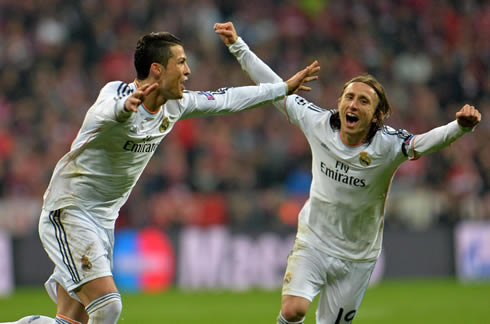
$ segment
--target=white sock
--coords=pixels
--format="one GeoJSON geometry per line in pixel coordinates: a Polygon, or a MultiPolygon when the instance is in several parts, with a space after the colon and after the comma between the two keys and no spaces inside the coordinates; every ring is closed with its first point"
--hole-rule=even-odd
{"type": "Polygon", "coordinates": [[[122,311],[122,306],[121,297],[119,293],[109,293],[98,298],[94,300],[85,308],[89,316],[88,324],[116,324],[122,311]]]}

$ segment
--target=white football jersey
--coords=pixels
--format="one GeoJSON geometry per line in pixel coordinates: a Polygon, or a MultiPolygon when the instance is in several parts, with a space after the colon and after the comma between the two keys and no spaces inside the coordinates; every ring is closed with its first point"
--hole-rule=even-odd
{"type": "Polygon", "coordinates": [[[98,221],[102,227],[113,228],[119,210],[126,201],[130,193],[159,144],[170,131],[178,120],[199,116],[237,112],[282,98],[286,95],[287,85],[283,82],[253,86],[221,89],[211,92],[203,92],[185,91],[183,99],[177,100],[168,100],[158,112],[151,113],[141,104],[136,113],[127,112],[123,109],[126,98],[137,89],[135,83],[126,84],[120,81],[113,81],[103,87],[94,105],[90,108],[69,152],[60,159],[55,168],[49,185],[44,195],[44,209],[55,210],[68,206],[76,206],[98,221]]]}
{"type": "Polygon", "coordinates": [[[375,260],[381,250],[384,208],[392,178],[399,165],[408,158],[405,146],[413,136],[405,131],[397,131],[387,126],[376,133],[371,142],[356,146],[349,146],[343,143],[337,130],[330,125],[330,118],[335,111],[320,108],[301,97],[295,95],[288,97],[285,105],[290,122],[298,126],[304,133],[310,145],[312,154],[312,181],[309,198],[299,214],[297,238],[312,244],[330,255],[345,259],[356,260],[375,260]]]}
{"type": "MultiPolygon", "coordinates": [[[[409,159],[414,159],[447,146],[472,129],[464,129],[458,125],[457,121],[435,128],[424,134],[413,135],[404,130],[395,130],[387,125],[378,131],[371,142],[356,146],[345,145],[341,140],[339,132],[330,125],[330,119],[334,111],[321,108],[296,95],[287,97],[283,102],[275,102],[276,107],[287,115],[288,119],[302,130],[310,145],[312,153],[312,182],[310,190],[310,197],[299,214],[297,238],[337,258],[355,261],[375,261],[381,252],[385,204],[393,175],[401,163],[409,159]]],[[[230,52],[235,55],[242,68],[255,83],[268,82],[278,82],[282,80],[275,72],[253,53],[242,39],[238,38],[236,42],[228,47],[230,52]]]]}

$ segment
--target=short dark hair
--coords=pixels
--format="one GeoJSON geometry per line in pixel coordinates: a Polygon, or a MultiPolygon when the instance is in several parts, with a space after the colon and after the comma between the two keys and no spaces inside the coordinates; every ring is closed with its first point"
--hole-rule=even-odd
{"type": "MultiPolygon", "coordinates": [[[[378,97],[379,101],[374,114],[375,114],[377,121],[371,125],[367,138],[367,142],[371,141],[377,131],[382,128],[384,124],[384,120],[390,116],[392,112],[392,107],[388,99],[384,88],[381,84],[376,78],[369,74],[362,74],[364,75],[357,76],[346,82],[340,95],[340,99],[344,93],[346,88],[352,83],[357,82],[361,82],[366,84],[372,88],[376,93],[378,97]]],[[[332,127],[339,129],[340,127],[340,119],[338,111],[332,117],[331,121],[332,127]]]]}
{"type": "Polygon", "coordinates": [[[138,79],[142,80],[148,77],[151,64],[155,62],[161,64],[166,67],[169,59],[172,56],[171,47],[177,45],[182,45],[181,40],[169,32],[153,32],[143,36],[138,40],[134,55],[134,63],[138,79]]]}

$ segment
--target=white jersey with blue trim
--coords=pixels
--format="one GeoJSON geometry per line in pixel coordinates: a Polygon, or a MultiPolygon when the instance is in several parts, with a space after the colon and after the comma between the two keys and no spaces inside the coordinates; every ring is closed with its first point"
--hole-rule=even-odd
{"type": "Polygon", "coordinates": [[[285,106],[290,122],[298,126],[304,133],[310,145],[312,154],[312,182],[310,190],[310,197],[300,212],[298,222],[298,239],[312,244],[330,255],[343,259],[356,260],[375,260],[380,253],[382,241],[384,208],[392,178],[399,165],[408,159],[405,143],[409,142],[413,135],[403,130],[396,131],[388,126],[377,132],[371,142],[356,146],[348,146],[342,142],[338,129],[334,129],[329,123],[334,111],[324,110],[296,95],[288,97],[285,106]]]}
{"type": "MultiPolygon", "coordinates": [[[[299,217],[297,238],[333,256],[343,259],[355,261],[371,261],[377,259],[381,251],[384,220],[384,208],[393,175],[402,162],[439,150],[449,145],[465,133],[473,130],[460,127],[456,120],[419,135],[413,135],[404,130],[395,130],[387,125],[379,130],[370,142],[357,146],[348,146],[343,143],[337,130],[330,125],[330,119],[334,111],[321,108],[295,94],[273,104],[282,112],[285,113],[290,121],[300,127],[310,144],[312,153],[312,181],[309,199],[301,210],[299,217]]],[[[278,75],[249,49],[248,45],[239,37],[235,43],[228,46],[230,52],[236,57],[242,68],[255,83],[283,81],[278,75]]]]}
{"type": "Polygon", "coordinates": [[[142,105],[138,106],[138,111],[134,113],[124,110],[124,102],[136,89],[136,83],[126,84],[120,81],[113,81],[103,87],[96,101],[86,114],[85,119],[68,153],[62,157],[55,167],[50,183],[44,195],[44,209],[55,210],[68,206],[75,206],[98,221],[103,227],[112,228],[117,217],[119,210],[128,198],[130,193],[159,144],[172,129],[177,121],[191,117],[237,112],[271,102],[284,97],[287,91],[287,85],[282,82],[252,86],[220,89],[212,92],[203,92],[185,91],[182,100],[168,100],[157,112],[151,113],[142,105]]]}

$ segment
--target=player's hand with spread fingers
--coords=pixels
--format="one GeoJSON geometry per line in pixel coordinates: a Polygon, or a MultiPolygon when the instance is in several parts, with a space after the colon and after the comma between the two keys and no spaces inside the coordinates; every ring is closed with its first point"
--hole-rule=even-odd
{"type": "Polygon", "coordinates": [[[155,83],[151,84],[147,84],[143,86],[135,91],[129,96],[125,102],[124,107],[125,110],[129,112],[137,112],[138,108],[138,107],[144,100],[148,95],[158,87],[158,83],[155,83]]]}
{"type": "Polygon", "coordinates": [[[226,45],[231,45],[235,43],[237,41],[238,37],[237,33],[232,22],[227,22],[223,23],[217,23],[213,26],[215,31],[220,37],[226,45]]]}
{"type": "Polygon", "coordinates": [[[476,126],[481,120],[481,113],[473,106],[467,104],[465,105],[464,105],[462,109],[456,113],[456,118],[459,125],[464,128],[472,128],[476,126]]]}
{"type": "Polygon", "coordinates": [[[320,68],[318,61],[315,61],[304,69],[298,72],[292,77],[286,81],[288,88],[288,95],[294,94],[299,91],[311,91],[311,88],[304,85],[307,82],[313,81],[318,79],[318,75],[313,75],[318,72],[320,68]]]}

